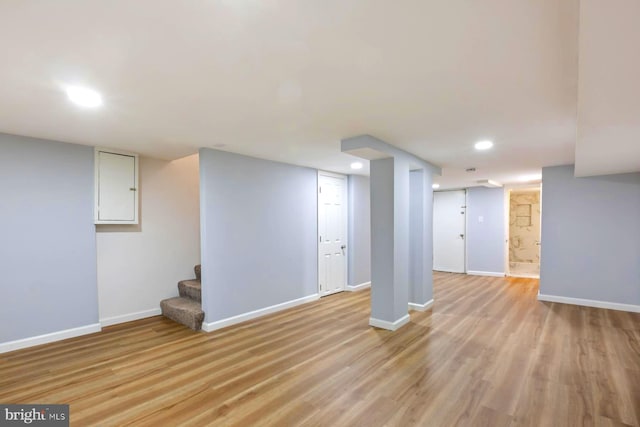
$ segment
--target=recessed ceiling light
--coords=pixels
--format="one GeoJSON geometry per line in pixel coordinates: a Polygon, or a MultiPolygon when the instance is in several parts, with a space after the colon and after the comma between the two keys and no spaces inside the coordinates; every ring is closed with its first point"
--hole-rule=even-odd
{"type": "Polygon", "coordinates": [[[66,91],[67,95],[70,100],[77,105],[88,108],[94,108],[98,107],[102,105],[102,96],[96,91],[85,87],[75,86],[67,86],[66,91]]]}
{"type": "Polygon", "coordinates": [[[350,166],[351,168],[356,170],[364,168],[363,167],[363,163],[359,162],[352,162],[350,166]]]}
{"type": "Polygon", "coordinates": [[[435,182],[432,186],[433,189],[437,189],[440,188],[440,184],[436,183],[435,182]]]}
{"type": "Polygon", "coordinates": [[[487,150],[493,147],[493,142],[489,140],[484,140],[476,143],[474,146],[476,150],[487,150]]]}
{"type": "Polygon", "coordinates": [[[540,174],[534,174],[530,175],[524,175],[519,177],[518,180],[522,182],[525,182],[538,181],[542,179],[542,175],[540,174]]]}

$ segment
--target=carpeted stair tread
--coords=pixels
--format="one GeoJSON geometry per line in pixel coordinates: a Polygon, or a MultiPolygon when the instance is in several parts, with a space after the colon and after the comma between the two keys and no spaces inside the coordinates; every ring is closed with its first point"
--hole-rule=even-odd
{"type": "Polygon", "coordinates": [[[196,277],[197,280],[201,280],[201,265],[196,265],[194,268],[194,270],[196,277]]]}
{"type": "Polygon", "coordinates": [[[197,279],[185,280],[179,282],[178,285],[179,295],[182,297],[189,298],[199,302],[201,302],[201,281],[197,279]]]}
{"type": "Polygon", "coordinates": [[[194,330],[200,330],[205,314],[201,308],[201,304],[200,303],[189,298],[177,297],[164,300],[160,303],[162,314],[167,317],[177,322],[185,325],[194,330]]]}

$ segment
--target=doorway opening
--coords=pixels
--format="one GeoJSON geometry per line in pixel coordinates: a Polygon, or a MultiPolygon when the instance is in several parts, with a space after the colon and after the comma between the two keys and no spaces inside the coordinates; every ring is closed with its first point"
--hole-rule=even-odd
{"type": "Polygon", "coordinates": [[[537,186],[522,188],[511,188],[506,190],[507,195],[506,200],[508,222],[507,227],[506,252],[507,256],[506,267],[507,275],[515,277],[540,278],[541,216],[541,187],[537,186]]]}

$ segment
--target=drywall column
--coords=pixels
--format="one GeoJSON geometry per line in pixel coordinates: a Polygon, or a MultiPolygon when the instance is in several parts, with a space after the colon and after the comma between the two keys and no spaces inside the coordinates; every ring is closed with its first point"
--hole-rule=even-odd
{"type": "Polygon", "coordinates": [[[370,164],[371,200],[371,251],[372,261],[371,325],[391,330],[395,330],[408,322],[409,317],[407,313],[409,272],[408,258],[409,252],[409,172],[407,163],[395,158],[372,160],[370,164]]]}
{"type": "Polygon", "coordinates": [[[394,331],[408,322],[409,292],[410,277],[413,278],[419,303],[425,309],[430,305],[431,285],[432,219],[431,178],[432,174],[441,174],[441,169],[411,154],[369,135],[361,135],[343,140],[341,144],[342,151],[358,157],[370,160],[371,226],[371,312],[370,325],[394,331]],[[411,230],[410,170],[423,170],[421,189],[415,201],[418,208],[414,213],[414,222],[422,224],[420,231],[415,227],[411,230]],[[417,259],[411,264],[410,235],[415,235],[416,240],[414,255],[417,259]]]}
{"type": "Polygon", "coordinates": [[[409,308],[413,310],[426,311],[433,303],[433,201],[432,176],[430,172],[423,169],[411,171],[410,176],[410,254],[409,259],[410,265],[409,308]]]}

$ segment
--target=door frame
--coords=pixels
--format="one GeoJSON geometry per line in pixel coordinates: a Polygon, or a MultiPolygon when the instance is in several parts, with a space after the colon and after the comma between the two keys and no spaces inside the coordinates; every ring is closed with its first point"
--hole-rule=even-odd
{"type": "Polygon", "coordinates": [[[349,236],[349,220],[348,222],[349,208],[348,202],[349,200],[348,175],[341,174],[322,170],[318,170],[317,173],[316,200],[317,204],[316,215],[316,238],[317,260],[316,269],[317,267],[317,292],[320,297],[329,295],[340,292],[346,291],[348,284],[348,269],[350,249],[349,236]],[[319,222],[320,198],[320,176],[330,177],[344,180],[344,188],[342,200],[344,206],[342,219],[344,226],[345,256],[344,271],[345,279],[344,288],[330,293],[322,293],[320,287],[320,262],[321,258],[320,243],[320,226],[319,222]]]}
{"type": "Polygon", "coordinates": [[[468,247],[467,243],[468,239],[469,219],[469,188],[464,188],[465,197],[464,208],[465,221],[464,226],[464,268],[464,272],[461,274],[468,274],[469,269],[468,266],[468,262],[469,258],[468,253],[468,247]]]}
{"type": "MultiPolygon", "coordinates": [[[[525,190],[539,191],[540,195],[540,208],[542,213],[542,183],[524,183],[520,184],[510,184],[504,186],[504,234],[505,238],[504,243],[504,253],[505,277],[517,277],[510,274],[509,252],[510,230],[510,193],[514,190],[525,190]]],[[[539,240],[541,243],[541,238],[542,224],[540,224],[540,233],[539,240]]],[[[542,222],[542,217],[540,217],[540,222],[542,222]]]]}

